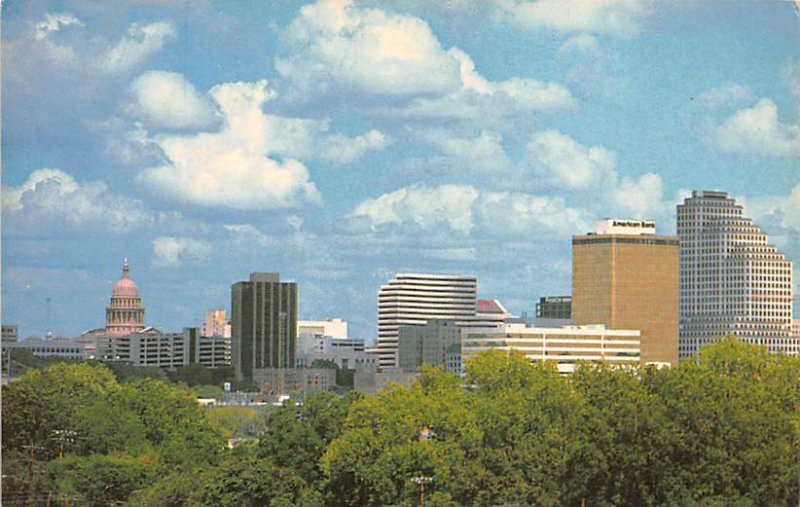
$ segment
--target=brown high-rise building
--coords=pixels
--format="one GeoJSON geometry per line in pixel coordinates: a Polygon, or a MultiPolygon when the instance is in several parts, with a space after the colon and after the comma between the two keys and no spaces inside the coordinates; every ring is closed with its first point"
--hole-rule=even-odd
{"type": "Polygon", "coordinates": [[[678,308],[679,286],[678,262],[679,254],[679,240],[676,236],[655,236],[655,223],[651,221],[606,219],[599,221],[596,233],[573,237],[572,244],[573,249],[572,318],[574,325],[603,324],[612,329],[641,330],[641,359],[643,363],[654,362],[676,364],[678,360],[678,342],[679,320],[678,308]]]}
{"type": "Polygon", "coordinates": [[[263,273],[258,272],[250,274],[250,280],[234,283],[231,290],[232,302],[232,327],[231,360],[237,380],[254,379],[254,370],[263,369],[281,369],[294,368],[297,336],[298,288],[295,282],[281,282],[279,273],[263,273]]]}

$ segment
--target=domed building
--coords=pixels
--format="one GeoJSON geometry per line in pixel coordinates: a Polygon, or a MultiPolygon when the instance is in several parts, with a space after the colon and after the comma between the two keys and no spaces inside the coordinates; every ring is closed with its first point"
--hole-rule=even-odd
{"type": "Polygon", "coordinates": [[[144,309],[141,304],[141,299],[137,285],[129,276],[130,272],[128,260],[124,259],[122,278],[114,286],[109,306],[106,309],[106,319],[105,334],[120,336],[141,332],[144,328],[144,309]]]}

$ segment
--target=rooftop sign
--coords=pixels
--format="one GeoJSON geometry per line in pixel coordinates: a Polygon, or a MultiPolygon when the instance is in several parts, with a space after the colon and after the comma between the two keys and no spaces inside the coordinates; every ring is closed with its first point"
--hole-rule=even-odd
{"type": "Polygon", "coordinates": [[[597,234],[613,234],[636,235],[655,235],[656,227],[655,221],[649,220],[639,220],[617,219],[606,218],[598,221],[596,230],[597,234]]]}

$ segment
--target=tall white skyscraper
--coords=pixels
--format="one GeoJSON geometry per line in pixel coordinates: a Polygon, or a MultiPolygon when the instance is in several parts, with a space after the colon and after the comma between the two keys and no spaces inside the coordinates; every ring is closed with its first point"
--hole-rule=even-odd
{"type": "Polygon", "coordinates": [[[792,336],[792,264],[775,246],[768,243],[768,238],[752,220],[743,215],[743,208],[724,192],[710,191],[695,191],[677,207],[677,232],[680,239],[679,277],[680,291],[680,319],[679,354],[681,358],[697,355],[701,347],[722,336],[733,335],[745,342],[766,346],[772,353],[798,354],[798,340],[792,336]]]}
{"type": "Polygon", "coordinates": [[[397,361],[398,339],[400,326],[423,325],[432,319],[453,320],[457,323],[474,321],[476,316],[477,278],[472,275],[453,275],[401,273],[380,288],[379,295],[378,335],[377,347],[379,351],[379,367],[384,368],[396,367],[397,361]]]}

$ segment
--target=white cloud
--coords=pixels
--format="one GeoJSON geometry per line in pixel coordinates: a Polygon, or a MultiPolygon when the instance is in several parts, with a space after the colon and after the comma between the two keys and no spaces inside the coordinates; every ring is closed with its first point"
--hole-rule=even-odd
{"type": "Polygon", "coordinates": [[[800,112],[800,59],[792,59],[787,63],[782,72],[782,77],[793,96],[795,102],[795,106],[798,112],[800,112]]]}
{"type": "Polygon", "coordinates": [[[545,174],[550,183],[568,189],[584,189],[606,187],[615,183],[616,175],[615,171],[616,161],[614,153],[602,146],[584,147],[570,137],[554,130],[535,132],[527,146],[529,157],[536,170],[545,174]]]}
{"type": "Polygon", "coordinates": [[[475,65],[469,55],[457,48],[452,48],[449,52],[459,63],[459,71],[460,87],[441,97],[423,97],[415,98],[403,114],[411,116],[434,117],[450,117],[466,119],[486,120],[487,117],[501,118],[522,111],[542,111],[567,108],[575,103],[569,90],[555,83],[547,83],[533,79],[516,77],[500,82],[491,82],[475,71],[475,65]]]}
{"type": "Polygon", "coordinates": [[[363,202],[354,209],[349,217],[366,219],[373,227],[392,225],[397,226],[411,226],[427,231],[445,228],[460,234],[468,234],[474,229],[493,235],[501,235],[507,232],[519,233],[538,231],[543,232],[560,230],[577,231],[589,226],[588,217],[584,211],[568,207],[563,198],[507,192],[480,192],[476,187],[461,185],[443,185],[436,187],[415,185],[397,190],[363,202]]]}
{"type": "Polygon", "coordinates": [[[672,209],[672,204],[665,202],[663,196],[663,181],[659,175],[652,173],[642,174],[638,179],[622,178],[618,186],[612,190],[613,201],[617,210],[626,214],[624,218],[645,219],[664,219],[670,216],[672,209]]]}
{"type": "Polygon", "coordinates": [[[774,102],[766,98],[762,98],[752,107],[739,110],[725,121],[722,125],[711,127],[708,139],[712,145],[722,151],[732,153],[759,154],[777,156],[800,156],[800,125],[783,124],[779,119],[777,107],[774,102]]]}
{"type": "Polygon", "coordinates": [[[163,157],[160,147],[155,142],[141,123],[137,121],[132,122],[119,117],[112,117],[99,121],[86,120],[87,125],[92,132],[104,137],[104,153],[110,158],[128,166],[141,167],[158,163],[163,157]]]}
{"type": "Polygon", "coordinates": [[[411,96],[415,99],[403,113],[414,116],[447,117],[479,119],[489,114],[499,117],[518,111],[538,111],[569,107],[573,102],[570,92],[558,84],[516,77],[500,82],[491,82],[477,72],[472,58],[459,48],[444,49],[425,21],[406,15],[389,13],[379,9],[356,8],[349,0],[331,0],[303,7],[284,34],[289,55],[276,61],[277,71],[303,89],[313,88],[316,94],[336,86],[340,89],[354,88],[368,93],[395,96],[411,96]]]}
{"type": "Polygon", "coordinates": [[[422,139],[426,142],[436,145],[445,157],[445,162],[458,168],[460,172],[474,170],[492,172],[499,172],[513,165],[503,147],[503,139],[500,134],[489,130],[482,130],[477,137],[461,137],[442,129],[430,129],[422,133],[422,139]]]}
{"type": "Polygon", "coordinates": [[[573,36],[566,40],[561,46],[558,51],[559,55],[563,56],[574,55],[593,55],[597,56],[603,53],[598,40],[594,35],[584,33],[573,36]]]}
{"type": "MultiPolygon", "coordinates": [[[[791,230],[796,238],[800,233],[800,183],[796,183],[787,196],[775,196],[775,195],[749,199],[747,201],[747,208],[751,213],[754,218],[759,219],[762,217],[776,217],[780,226],[791,230]]],[[[738,197],[736,201],[741,201],[738,197]]]]}
{"type": "Polygon", "coordinates": [[[215,118],[213,108],[207,99],[197,92],[194,86],[179,73],[159,71],[149,71],[138,78],[132,83],[132,88],[136,102],[132,112],[142,115],[154,125],[160,127],[183,129],[197,129],[213,125],[215,118]]]}
{"type": "Polygon", "coordinates": [[[130,27],[126,35],[102,57],[101,64],[104,71],[111,73],[125,72],[135,67],[151,55],[160,51],[168,41],[177,37],[177,32],[173,24],[169,22],[157,22],[142,26],[134,24],[130,27]]]}
{"type": "Polygon", "coordinates": [[[413,186],[400,189],[360,203],[351,213],[351,217],[366,217],[373,226],[392,224],[400,225],[408,223],[415,224],[424,230],[444,225],[457,232],[467,233],[473,228],[472,215],[472,207],[479,194],[478,190],[471,186],[443,185],[438,187],[413,186]]]}
{"type": "MultiPolygon", "coordinates": [[[[15,73],[20,65],[30,65],[36,68],[36,60],[38,55],[44,56],[47,61],[56,65],[62,70],[74,67],[78,59],[78,54],[73,46],[64,43],[64,38],[54,36],[65,27],[74,26],[84,27],[83,23],[70,13],[47,13],[44,20],[34,25],[32,33],[32,40],[23,41],[22,45],[12,42],[5,43],[4,54],[6,66],[10,71],[13,67],[15,73]],[[10,60],[15,65],[7,65],[10,60]]],[[[10,72],[10,76],[14,76],[14,72],[10,72]]]]}
{"type": "Polygon", "coordinates": [[[48,37],[51,33],[59,31],[61,27],[73,25],[84,26],[82,22],[73,15],[69,13],[45,13],[45,20],[40,22],[35,25],[35,40],[42,40],[48,37]]]}
{"type": "Polygon", "coordinates": [[[257,209],[294,207],[306,202],[318,203],[322,200],[315,186],[310,180],[307,168],[296,159],[275,160],[269,156],[275,152],[274,145],[281,137],[270,117],[262,112],[262,105],[276,96],[267,86],[267,82],[263,80],[255,83],[224,83],[213,88],[210,92],[224,119],[224,125],[219,132],[182,136],[164,136],[157,140],[170,163],[151,168],[142,173],[141,180],[150,187],[181,200],[204,206],[221,206],[238,209],[257,209]]]}
{"type": "Polygon", "coordinates": [[[43,221],[63,220],[71,226],[96,225],[116,230],[125,230],[154,221],[153,213],[140,201],[117,195],[111,193],[103,182],[78,183],[72,176],[61,170],[44,168],[32,172],[24,183],[16,187],[2,187],[2,210],[8,216],[16,216],[36,222],[43,221]]]}
{"type": "Polygon", "coordinates": [[[155,255],[154,264],[163,267],[172,267],[180,265],[182,258],[187,257],[198,259],[206,258],[211,252],[211,246],[204,242],[195,239],[183,237],[170,237],[160,237],[153,240],[153,250],[155,255]]]}
{"type": "Polygon", "coordinates": [[[618,35],[627,35],[637,32],[645,15],[645,3],[640,0],[495,0],[497,18],[503,21],[527,30],[535,30],[546,29],[569,33],[578,32],[588,32],[618,35]]]}
{"type": "Polygon", "coordinates": [[[390,14],[378,9],[359,9],[352,6],[350,0],[332,0],[304,6],[285,32],[285,41],[290,50],[290,56],[276,59],[276,68],[279,73],[305,88],[315,85],[328,86],[334,81],[372,93],[399,95],[447,91],[457,85],[458,63],[443,50],[427,23],[420,19],[406,15],[390,14]]]}
{"type": "Polygon", "coordinates": [[[702,107],[714,109],[745,103],[750,103],[755,99],[755,95],[748,87],[733,83],[729,83],[722,86],[710,89],[704,92],[697,97],[695,102],[702,107]]]}
{"type": "Polygon", "coordinates": [[[415,98],[403,112],[404,116],[438,118],[453,118],[486,122],[492,120],[501,120],[505,117],[522,112],[533,112],[570,108],[575,102],[569,90],[555,83],[546,83],[532,79],[515,78],[499,83],[491,83],[491,93],[480,93],[473,90],[459,90],[444,96],[435,98],[415,98]]]}
{"type": "Polygon", "coordinates": [[[578,91],[588,95],[598,93],[611,97],[618,95],[622,92],[627,90],[626,81],[613,75],[613,60],[603,51],[597,38],[593,35],[583,33],[569,38],[561,46],[557,52],[557,60],[564,69],[567,82],[578,91]]]}
{"type": "Polygon", "coordinates": [[[591,216],[584,210],[568,206],[565,200],[561,197],[534,195],[522,193],[502,192],[491,192],[483,194],[476,211],[480,221],[482,230],[502,233],[508,231],[516,233],[535,232],[554,232],[568,236],[586,230],[591,223],[591,216]]]}
{"type": "Polygon", "coordinates": [[[341,134],[332,135],[320,141],[320,148],[319,155],[321,159],[340,165],[350,164],[370,151],[378,151],[385,148],[389,145],[390,141],[388,137],[380,131],[373,129],[361,135],[351,138],[349,138],[341,134]]]}

